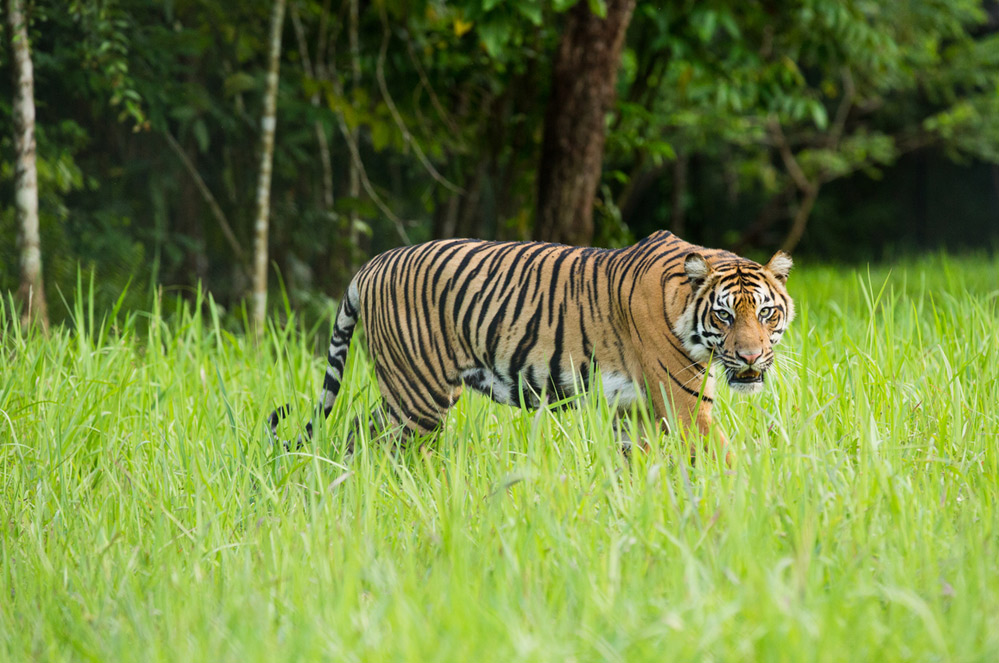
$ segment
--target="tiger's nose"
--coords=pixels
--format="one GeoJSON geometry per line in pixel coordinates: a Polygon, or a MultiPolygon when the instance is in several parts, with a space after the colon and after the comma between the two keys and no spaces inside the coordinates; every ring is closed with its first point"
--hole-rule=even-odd
{"type": "Polygon", "coordinates": [[[744,361],[747,365],[751,365],[758,359],[762,356],[762,350],[750,350],[748,351],[737,351],[737,356],[744,361]]]}

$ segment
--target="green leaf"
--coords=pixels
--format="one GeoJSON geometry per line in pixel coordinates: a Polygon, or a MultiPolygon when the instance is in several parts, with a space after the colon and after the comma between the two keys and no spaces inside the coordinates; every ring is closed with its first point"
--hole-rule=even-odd
{"type": "Polygon", "coordinates": [[[389,143],[391,139],[391,130],[388,124],[383,122],[376,122],[371,125],[371,137],[373,146],[376,151],[382,151],[389,143]]]}
{"type": "MultiPolygon", "coordinates": [[[[335,209],[338,213],[346,215],[353,212],[362,217],[374,218],[378,215],[378,211],[372,202],[366,199],[356,198],[348,196],[340,196],[335,203],[335,209]]],[[[358,226],[357,230],[362,230],[358,226]]]]}
{"type": "Polygon", "coordinates": [[[482,43],[490,57],[498,60],[503,51],[504,47],[509,41],[511,33],[511,27],[509,23],[499,20],[494,20],[480,25],[479,32],[482,43]]]}
{"type": "Polygon", "coordinates": [[[535,26],[541,26],[543,19],[542,6],[535,0],[521,0],[516,5],[517,11],[531,22],[535,26]]]}
{"type": "Polygon", "coordinates": [[[813,100],[810,105],[811,116],[816,128],[823,130],[827,128],[828,124],[828,115],[824,105],[816,100],[813,100]]]}
{"type": "Polygon", "coordinates": [[[199,118],[193,123],[192,132],[198,145],[199,150],[202,154],[207,152],[210,144],[210,140],[207,127],[203,119],[199,118]]]}
{"type": "Polygon", "coordinates": [[[694,15],[691,22],[695,24],[699,37],[703,43],[708,43],[713,37],[717,26],[718,16],[716,11],[709,10],[694,15]]]}
{"type": "Polygon", "coordinates": [[[223,92],[226,97],[231,97],[246,91],[253,90],[256,86],[255,79],[250,75],[241,71],[232,74],[225,79],[223,83],[223,92]]]}

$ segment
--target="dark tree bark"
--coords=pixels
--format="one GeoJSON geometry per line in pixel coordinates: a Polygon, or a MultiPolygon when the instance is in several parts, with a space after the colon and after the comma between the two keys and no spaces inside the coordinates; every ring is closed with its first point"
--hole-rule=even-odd
{"type": "Polygon", "coordinates": [[[592,13],[586,0],[581,0],[570,10],[553,66],[551,94],[546,112],[542,150],[538,174],[538,195],[535,239],[583,245],[591,243],[594,233],[592,211],[594,198],[600,181],[605,137],[605,117],[616,99],[616,81],[624,39],[635,5],[635,0],[606,0],[606,18],[602,19],[592,13]]]}

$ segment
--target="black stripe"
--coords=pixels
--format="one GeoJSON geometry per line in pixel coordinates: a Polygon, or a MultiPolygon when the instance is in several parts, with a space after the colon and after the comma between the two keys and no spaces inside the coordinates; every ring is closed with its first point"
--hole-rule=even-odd
{"type": "Polygon", "coordinates": [[[563,385],[561,381],[563,372],[562,369],[563,339],[565,316],[565,305],[564,303],[559,306],[558,320],[555,331],[553,352],[549,362],[549,385],[554,395],[560,399],[565,397],[565,391],[572,385],[563,385]]]}
{"type": "Polygon", "coordinates": [[[667,368],[660,359],[658,362],[660,366],[667,374],[673,383],[683,391],[692,396],[708,403],[713,403],[713,399],[701,393],[691,389],[677,379],[667,368]]]}
{"type": "Polygon", "coordinates": [[[515,380],[525,363],[528,354],[536,343],[538,336],[540,324],[540,312],[537,308],[533,314],[529,316],[524,331],[511,355],[508,378],[515,380]]]}
{"type": "Polygon", "coordinates": [[[552,264],[551,273],[549,277],[548,310],[548,324],[550,325],[554,319],[554,309],[557,296],[557,291],[559,287],[559,274],[561,270],[561,265],[571,253],[572,249],[567,248],[560,251],[558,256],[552,264]]]}

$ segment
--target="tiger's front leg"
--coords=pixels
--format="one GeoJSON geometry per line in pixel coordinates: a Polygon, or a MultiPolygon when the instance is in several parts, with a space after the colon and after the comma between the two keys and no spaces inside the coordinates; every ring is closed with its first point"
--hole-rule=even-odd
{"type": "MultiPolygon", "coordinates": [[[[709,453],[717,452],[718,456],[723,458],[727,467],[733,467],[735,457],[729,447],[727,438],[720,428],[714,424],[711,415],[711,405],[705,406],[702,402],[702,407],[696,415],[696,423],[698,431],[702,437],[702,448],[704,453],[709,453]],[[718,440],[712,449],[712,437],[718,440]]],[[[696,442],[691,442],[690,447],[691,463],[695,462],[698,451],[696,442]]]]}
{"type": "Polygon", "coordinates": [[[643,452],[648,453],[651,448],[649,441],[643,432],[634,431],[625,418],[623,412],[619,411],[615,416],[613,423],[613,427],[616,434],[616,440],[619,445],[620,451],[626,460],[630,460],[632,455],[633,450],[636,446],[643,452]]]}
{"type": "Polygon", "coordinates": [[[687,430],[696,427],[699,439],[691,440],[689,450],[691,463],[696,462],[696,457],[702,453],[716,453],[723,458],[729,467],[734,461],[734,457],[728,449],[727,439],[720,429],[713,423],[712,414],[714,398],[714,378],[709,374],[695,374],[691,371],[682,372],[681,376],[671,375],[666,371],[659,370],[654,372],[654,379],[649,379],[650,385],[654,385],[653,406],[656,418],[668,429],[667,423],[674,415],[687,430]],[[717,438],[717,444],[712,444],[712,438],[717,438]]]}

